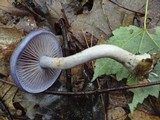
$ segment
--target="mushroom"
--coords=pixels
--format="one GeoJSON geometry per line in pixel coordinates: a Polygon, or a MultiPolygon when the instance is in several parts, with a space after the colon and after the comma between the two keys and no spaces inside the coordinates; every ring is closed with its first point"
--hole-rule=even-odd
{"type": "Polygon", "coordinates": [[[44,30],[38,30],[32,32],[25,37],[14,51],[11,57],[10,62],[10,70],[12,78],[18,87],[21,88],[21,89],[31,93],[38,93],[43,91],[50,87],[56,80],[58,77],[61,71],[60,69],[49,68],[42,68],[39,61],[40,61],[40,58],[44,56],[55,57],[62,57],[62,52],[61,47],[55,36],[55,35],[48,31],[44,30]]]}
{"type": "Polygon", "coordinates": [[[25,91],[32,93],[37,93],[42,92],[49,88],[56,80],[60,74],[61,70],[63,69],[67,69],[86,62],[94,59],[101,58],[105,57],[113,59],[122,64],[128,69],[133,72],[136,67],[137,67],[138,63],[145,59],[149,59],[152,57],[148,54],[139,55],[135,55],[119,47],[112,45],[97,45],[89,48],[79,53],[66,57],[62,57],[62,52],[61,47],[59,43],[54,34],[48,31],[44,30],[37,30],[30,33],[25,37],[14,51],[11,57],[10,62],[10,69],[12,78],[15,82],[18,87],[25,91]]]}

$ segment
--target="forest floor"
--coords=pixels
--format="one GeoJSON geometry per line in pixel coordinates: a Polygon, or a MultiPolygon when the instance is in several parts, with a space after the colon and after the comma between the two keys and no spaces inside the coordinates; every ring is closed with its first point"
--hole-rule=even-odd
{"type": "MultiPolygon", "coordinates": [[[[11,54],[21,40],[29,33],[34,30],[41,29],[45,29],[51,31],[55,34],[61,45],[63,50],[63,55],[68,56],[77,53],[92,46],[103,43],[113,35],[112,32],[118,28],[124,26],[134,25],[141,28],[143,27],[145,11],[146,0],[44,0],[1,0],[0,3],[0,109],[0,120],[76,120],[160,120],[160,99],[151,96],[147,97],[143,103],[138,105],[135,111],[131,114],[128,105],[131,101],[132,103],[133,94],[127,90],[120,90],[108,92],[101,94],[94,92],[90,95],[86,92],[91,91],[122,87],[126,85],[126,80],[121,81],[117,81],[113,75],[104,75],[98,78],[93,82],[91,82],[94,72],[94,67],[95,61],[89,62],[75,67],[68,70],[63,70],[57,81],[47,91],[37,94],[30,94],[19,89],[18,88],[13,81],[10,75],[9,63],[11,54]],[[76,93],[80,93],[82,95],[77,95],[76,93]]],[[[150,29],[160,25],[160,0],[149,0],[149,4],[147,22],[147,28],[150,29]]]]}

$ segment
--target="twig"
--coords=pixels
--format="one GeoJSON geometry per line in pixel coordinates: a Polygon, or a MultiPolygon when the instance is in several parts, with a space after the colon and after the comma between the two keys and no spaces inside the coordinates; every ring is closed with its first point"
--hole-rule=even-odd
{"type": "Polygon", "coordinates": [[[13,120],[12,116],[10,112],[5,104],[0,97],[0,107],[5,114],[8,120],[13,120]]]}
{"type": "MultiPolygon", "coordinates": [[[[104,110],[104,120],[108,120],[108,114],[109,100],[109,92],[104,93],[106,94],[100,94],[101,100],[104,110]]],[[[100,89],[102,89],[102,85],[101,87],[99,81],[97,78],[97,82],[100,89]]],[[[109,89],[108,88],[108,82],[107,80],[107,84],[105,88],[109,89]]]]}
{"type": "MultiPolygon", "coordinates": [[[[67,32],[67,28],[65,24],[65,21],[62,19],[60,19],[59,22],[61,28],[63,40],[64,42],[64,56],[69,56],[70,54],[70,50],[69,52],[70,48],[68,42],[69,41],[68,38],[67,32]]],[[[66,86],[69,92],[70,91],[72,90],[71,83],[71,69],[68,69],[64,71],[66,71],[66,80],[67,78],[66,82],[66,86]]]]}
{"type": "MultiPolygon", "coordinates": [[[[140,88],[145,87],[156,85],[159,85],[160,83],[160,81],[158,81],[154,82],[144,83],[132,85],[119,87],[117,88],[118,87],[114,88],[103,89],[99,89],[91,91],[73,92],[59,91],[55,91],[47,90],[44,92],[43,93],[58,95],[89,95],[96,94],[100,94],[113,91],[125,90],[132,89],[140,88]]],[[[15,84],[10,82],[6,82],[5,80],[0,79],[0,81],[11,85],[16,86],[15,84]]]]}
{"type": "Polygon", "coordinates": [[[159,85],[160,83],[160,81],[158,81],[154,82],[144,83],[132,85],[119,87],[117,88],[113,88],[103,89],[99,89],[91,91],[77,92],[71,92],[57,91],[52,91],[48,90],[43,93],[45,93],[57,95],[89,95],[96,94],[100,94],[113,91],[117,91],[131,89],[139,88],[151,86],[155,85],[159,85]]]}
{"type": "Polygon", "coordinates": [[[7,80],[0,79],[0,83],[1,82],[14,86],[16,86],[15,83],[11,82],[7,80]]]}
{"type": "Polygon", "coordinates": [[[109,0],[110,2],[122,8],[132,12],[137,13],[141,15],[146,15],[143,13],[138,11],[132,10],[121,5],[111,0],[109,0]]]}

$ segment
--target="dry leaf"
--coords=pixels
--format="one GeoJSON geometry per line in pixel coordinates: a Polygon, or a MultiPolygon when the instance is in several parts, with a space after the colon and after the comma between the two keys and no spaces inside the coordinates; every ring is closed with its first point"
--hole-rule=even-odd
{"type": "Polygon", "coordinates": [[[12,114],[15,114],[17,110],[15,108],[13,104],[13,100],[18,89],[19,88],[13,86],[11,87],[10,87],[9,91],[7,91],[3,99],[4,102],[12,114]]]}
{"type": "Polygon", "coordinates": [[[4,103],[7,107],[9,111],[13,114],[18,113],[15,111],[17,111],[14,106],[13,104],[14,100],[13,102],[15,96],[18,89],[17,87],[9,85],[10,84],[6,84],[2,82],[0,82],[0,97],[4,102],[4,103]]]}
{"type": "Polygon", "coordinates": [[[8,13],[10,13],[16,15],[21,15],[22,16],[30,14],[26,11],[18,9],[13,6],[13,2],[14,4],[15,0],[1,0],[0,3],[0,9],[8,13]]]}
{"type": "Polygon", "coordinates": [[[23,33],[23,32],[17,29],[15,28],[17,27],[12,27],[0,26],[0,49],[4,49],[5,48],[9,45],[16,43],[17,43],[22,39],[23,33]]]}
{"type": "Polygon", "coordinates": [[[71,34],[72,38],[70,42],[70,49],[74,51],[74,53],[76,53],[85,49],[93,46],[97,44],[98,39],[97,38],[93,36],[93,34],[87,32],[86,34],[84,31],[69,31],[73,33],[71,34]],[[75,51],[76,48],[80,49],[78,50],[80,51],[75,51]]]}
{"type": "Polygon", "coordinates": [[[71,13],[66,13],[66,16],[69,17],[68,19],[71,25],[71,30],[74,31],[82,31],[90,33],[96,37],[97,39],[102,35],[106,38],[110,36],[111,35],[111,31],[108,24],[107,20],[104,14],[103,13],[102,4],[101,6],[101,1],[97,0],[95,0],[93,6],[92,10],[87,14],[74,15],[72,14],[73,16],[68,15],[71,13]]]}
{"type": "Polygon", "coordinates": [[[136,111],[132,114],[129,114],[130,119],[133,120],[160,120],[160,117],[152,115],[149,114],[138,110],[134,110],[136,111]]]}
{"type": "MultiPolygon", "coordinates": [[[[3,83],[2,84],[0,87],[0,91],[1,89],[0,93],[0,97],[3,98],[8,91],[10,90],[11,86],[7,84],[3,83]]],[[[1,82],[0,81],[0,83],[1,83],[1,82]]]]}
{"type": "Polygon", "coordinates": [[[58,0],[49,0],[46,2],[47,8],[48,8],[51,19],[57,19],[60,20],[58,19],[63,18],[63,16],[62,9],[63,9],[60,1],[58,0]]]}
{"type": "Polygon", "coordinates": [[[19,29],[20,29],[26,32],[29,32],[33,30],[37,29],[37,27],[36,22],[34,18],[30,16],[25,16],[24,18],[20,19],[20,21],[16,24],[16,28],[19,29]]]}
{"type": "MultiPolygon", "coordinates": [[[[102,7],[104,15],[107,17],[110,25],[110,28],[113,30],[121,26],[121,24],[127,23],[126,24],[126,25],[134,23],[133,22],[133,17],[135,16],[135,12],[132,12],[124,9],[116,5],[108,0],[102,0],[102,7]]],[[[144,0],[133,0],[135,1],[131,0],[111,0],[117,3],[118,4],[119,4],[124,7],[134,11],[138,11],[143,8],[143,5],[144,7],[146,1],[144,0]]]]}
{"type": "MultiPolygon", "coordinates": [[[[18,30],[14,27],[7,27],[1,26],[0,29],[0,75],[6,76],[2,78],[5,80],[9,75],[9,60],[10,56],[16,45],[21,40],[23,36],[23,32],[18,30]]],[[[13,103],[13,99],[17,91],[17,87],[12,86],[8,84],[6,84],[2,82],[0,82],[0,96],[11,113],[16,113],[16,109],[14,107],[13,103]]]]}
{"type": "Polygon", "coordinates": [[[11,55],[11,54],[15,47],[17,43],[20,43],[18,42],[22,39],[23,35],[23,32],[18,30],[14,27],[2,27],[1,25],[0,30],[0,74],[5,75],[3,76],[8,76],[9,74],[9,59],[11,55]]]}
{"type": "Polygon", "coordinates": [[[7,117],[1,116],[0,115],[0,120],[8,120],[7,117]]]}
{"type": "Polygon", "coordinates": [[[0,26],[5,25],[13,19],[11,15],[7,13],[2,10],[0,10],[0,22],[2,25],[0,26]]]}
{"type": "Polygon", "coordinates": [[[120,120],[125,120],[127,116],[125,110],[121,107],[117,107],[113,109],[110,109],[108,112],[108,120],[117,120],[115,119],[120,120]]]}

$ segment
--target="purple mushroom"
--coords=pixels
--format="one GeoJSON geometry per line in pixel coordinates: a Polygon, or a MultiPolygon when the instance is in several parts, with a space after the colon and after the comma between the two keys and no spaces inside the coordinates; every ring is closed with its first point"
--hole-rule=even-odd
{"type": "Polygon", "coordinates": [[[47,89],[55,82],[59,75],[61,71],[60,69],[48,68],[42,68],[40,65],[40,59],[42,56],[55,57],[62,57],[62,52],[61,47],[54,34],[48,31],[44,30],[36,30],[38,31],[34,31],[27,35],[18,46],[13,53],[10,60],[10,67],[11,75],[17,86],[23,90],[24,90],[31,93],[36,93],[41,92],[47,89]]]}
{"type": "Polygon", "coordinates": [[[10,61],[10,67],[11,75],[17,86],[23,90],[32,93],[37,93],[42,92],[49,88],[56,80],[60,74],[62,68],[63,69],[67,69],[86,62],[95,59],[105,57],[111,58],[122,64],[128,69],[133,72],[139,62],[143,60],[149,58],[150,60],[151,56],[149,54],[137,55],[135,55],[119,47],[112,45],[97,45],[93,47],[87,49],[79,53],[66,57],[62,57],[62,52],[61,47],[59,43],[54,34],[48,31],[44,30],[37,30],[28,34],[22,41],[15,50],[12,55],[10,61]]]}

